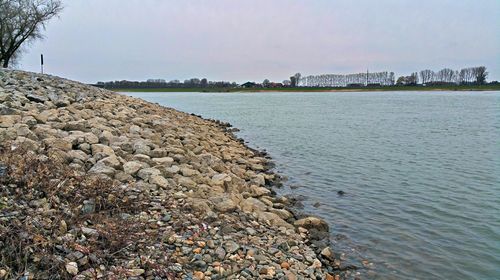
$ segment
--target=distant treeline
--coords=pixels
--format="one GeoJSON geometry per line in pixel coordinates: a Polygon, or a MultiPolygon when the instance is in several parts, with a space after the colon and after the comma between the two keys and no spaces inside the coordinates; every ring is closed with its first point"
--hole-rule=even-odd
{"type": "Polygon", "coordinates": [[[453,70],[449,68],[445,68],[436,72],[427,69],[419,72],[415,72],[408,76],[402,76],[395,80],[394,72],[386,72],[347,74],[330,74],[302,76],[299,72],[290,77],[292,86],[307,87],[351,87],[374,86],[380,86],[405,85],[412,86],[420,84],[428,86],[435,85],[479,85],[486,84],[486,80],[488,73],[485,66],[464,68],[460,70],[453,70]]]}
{"type": "Polygon", "coordinates": [[[436,72],[428,69],[413,73],[409,76],[403,76],[399,77],[396,83],[398,85],[415,85],[420,83],[424,85],[441,85],[446,84],[469,85],[475,84],[480,85],[485,84],[488,73],[485,66],[481,66],[475,67],[464,68],[460,70],[454,70],[449,68],[445,68],[436,72]]]}
{"type": "Polygon", "coordinates": [[[230,88],[238,86],[235,82],[219,81],[209,81],[205,78],[201,79],[196,78],[192,78],[182,82],[178,80],[173,80],[168,82],[163,79],[150,79],[146,81],[130,81],[124,80],[120,81],[98,82],[97,86],[104,88],[111,89],[141,89],[164,88],[230,88]]]}
{"type": "MultiPolygon", "coordinates": [[[[411,86],[422,85],[426,86],[453,85],[482,85],[487,83],[486,80],[488,73],[485,66],[464,68],[460,70],[453,70],[449,68],[445,68],[436,72],[428,69],[419,72],[415,72],[408,76],[401,76],[396,80],[393,72],[384,72],[348,74],[330,74],[303,76],[299,73],[297,73],[281,83],[277,82],[272,82],[266,79],[261,83],[247,82],[239,85],[235,82],[221,81],[209,81],[205,78],[201,79],[197,78],[187,79],[182,82],[178,80],[172,80],[168,82],[163,79],[150,79],[146,81],[130,81],[124,80],[120,81],[98,82],[97,86],[109,89],[160,89],[164,88],[181,89],[218,89],[223,88],[227,89],[234,88],[279,88],[302,87],[351,87],[349,88],[388,86],[411,86]]],[[[499,82],[495,81],[491,84],[496,84],[499,82]]]]}

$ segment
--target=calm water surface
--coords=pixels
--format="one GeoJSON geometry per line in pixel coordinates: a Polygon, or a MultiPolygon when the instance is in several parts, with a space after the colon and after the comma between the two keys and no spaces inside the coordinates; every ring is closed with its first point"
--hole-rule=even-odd
{"type": "Polygon", "coordinates": [[[467,92],[456,93],[404,92],[362,93],[133,93],[132,95],[183,111],[226,121],[241,129],[238,134],[254,147],[267,150],[277,163],[277,171],[290,178],[281,192],[305,196],[306,211],[318,214],[330,222],[334,246],[359,260],[368,260],[371,264],[359,271],[368,279],[500,279],[500,92],[477,93],[467,92]],[[347,193],[341,197],[336,194],[339,189],[347,193]],[[311,206],[319,201],[320,207],[311,206]]]}

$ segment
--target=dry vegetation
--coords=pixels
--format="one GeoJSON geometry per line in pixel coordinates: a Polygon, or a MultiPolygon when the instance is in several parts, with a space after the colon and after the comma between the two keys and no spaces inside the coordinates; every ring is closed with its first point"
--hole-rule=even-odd
{"type": "MultiPolygon", "coordinates": [[[[155,241],[154,231],[145,231],[146,224],[138,220],[131,223],[124,220],[129,214],[131,218],[145,208],[141,203],[145,198],[139,195],[132,200],[121,187],[116,185],[110,180],[78,173],[70,169],[65,163],[40,154],[5,147],[0,149],[0,182],[1,186],[0,217],[0,262],[6,278],[18,278],[36,272],[37,278],[54,279],[71,278],[66,266],[68,260],[77,261],[81,270],[87,270],[92,278],[99,276],[100,266],[115,267],[114,273],[117,277],[127,275],[130,271],[122,268],[122,258],[128,259],[130,252],[140,248],[144,241],[155,241]]],[[[160,274],[164,271],[156,270],[156,274],[160,274]]]]}

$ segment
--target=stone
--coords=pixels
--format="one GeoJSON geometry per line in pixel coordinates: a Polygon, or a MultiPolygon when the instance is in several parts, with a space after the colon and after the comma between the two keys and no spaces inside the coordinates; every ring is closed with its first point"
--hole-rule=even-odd
{"type": "Polygon", "coordinates": [[[142,275],[146,272],[144,271],[146,270],[137,268],[135,269],[128,269],[127,271],[127,275],[131,277],[137,277],[142,275]]]}
{"type": "Polygon", "coordinates": [[[288,229],[294,229],[294,226],[288,223],[275,214],[270,212],[257,212],[257,216],[259,221],[263,222],[271,226],[284,227],[288,229]]]}
{"type": "Polygon", "coordinates": [[[322,267],[322,265],[321,261],[317,260],[319,259],[315,259],[314,258],[313,263],[311,266],[312,268],[317,269],[318,269],[322,267]]]}
{"type": "Polygon", "coordinates": [[[173,164],[174,160],[173,158],[169,157],[164,157],[160,158],[152,158],[152,160],[155,164],[165,166],[171,166],[173,164]]]}
{"type": "MultiPolygon", "coordinates": [[[[89,129],[89,125],[87,121],[83,120],[77,120],[79,121],[74,121],[66,122],[63,129],[67,131],[88,131],[89,129]]],[[[94,142],[97,143],[99,142],[94,142]]]]}
{"type": "Polygon", "coordinates": [[[315,217],[305,217],[307,218],[300,219],[294,222],[295,227],[300,227],[308,229],[314,229],[320,231],[328,232],[329,231],[329,227],[327,223],[323,220],[319,218],[315,217]]]}
{"type": "Polygon", "coordinates": [[[13,144],[13,146],[14,146],[23,150],[28,151],[38,151],[40,147],[40,146],[37,141],[32,140],[24,137],[17,137],[13,144]]]}
{"type": "Polygon", "coordinates": [[[136,161],[130,161],[123,164],[123,171],[127,174],[131,175],[135,175],[143,166],[144,165],[140,162],[136,161]]]}
{"type": "Polygon", "coordinates": [[[215,209],[220,212],[224,213],[233,211],[236,209],[237,205],[230,199],[225,199],[215,204],[215,209]]]}
{"type": "Polygon", "coordinates": [[[65,265],[65,267],[67,272],[71,275],[77,275],[79,271],[78,268],[78,264],[75,262],[70,262],[65,265]]]}
{"type": "Polygon", "coordinates": [[[92,155],[96,155],[98,153],[102,153],[108,156],[110,156],[115,155],[114,150],[110,147],[106,145],[100,144],[93,144],[91,145],[92,155]]]}
{"type": "Polygon", "coordinates": [[[151,148],[143,141],[138,141],[133,144],[133,149],[135,154],[142,154],[150,156],[151,148]]]}
{"type": "Polygon", "coordinates": [[[181,191],[174,193],[173,196],[174,198],[179,199],[187,198],[187,196],[181,191]]]}
{"type": "Polygon", "coordinates": [[[280,266],[281,266],[282,269],[284,269],[288,270],[290,268],[290,264],[289,263],[285,261],[286,262],[282,262],[280,266]]]}
{"type": "Polygon", "coordinates": [[[188,177],[190,177],[196,175],[196,171],[190,168],[182,167],[184,168],[180,168],[180,172],[181,172],[183,176],[188,177]]]}
{"type": "Polygon", "coordinates": [[[99,234],[97,230],[90,228],[84,227],[80,228],[82,229],[83,234],[90,236],[98,236],[99,234]]]}
{"type": "Polygon", "coordinates": [[[211,177],[213,185],[223,185],[225,181],[226,182],[230,182],[231,181],[231,177],[228,175],[223,173],[221,174],[217,174],[211,177]]]}
{"type": "Polygon", "coordinates": [[[160,175],[156,175],[149,178],[149,183],[154,184],[162,188],[166,188],[170,185],[169,184],[168,180],[164,178],[164,177],[160,175]]]}
{"type": "Polygon", "coordinates": [[[196,270],[202,270],[202,271],[206,270],[207,266],[207,263],[206,262],[202,260],[199,260],[194,262],[190,265],[196,270]]]}
{"type": "Polygon", "coordinates": [[[154,168],[144,168],[140,170],[139,169],[137,176],[144,180],[148,181],[151,177],[157,176],[161,174],[161,173],[158,169],[154,168]]]}
{"type": "Polygon", "coordinates": [[[260,174],[256,175],[251,181],[253,183],[257,185],[258,186],[264,186],[265,184],[265,179],[264,175],[260,174]]]}
{"type": "Polygon", "coordinates": [[[72,149],[72,144],[70,141],[58,138],[45,138],[47,139],[43,139],[43,141],[44,145],[48,148],[53,148],[58,149],[64,151],[68,151],[72,149]]]}
{"type": "Polygon", "coordinates": [[[321,252],[321,256],[322,256],[327,259],[331,261],[333,261],[335,258],[333,251],[330,247],[325,247],[321,252]]]}
{"type": "Polygon", "coordinates": [[[108,166],[101,162],[100,162],[91,167],[92,168],[87,172],[95,174],[102,174],[107,175],[112,177],[116,172],[116,170],[112,167],[108,166]]]}
{"type": "Polygon", "coordinates": [[[171,178],[180,171],[180,168],[177,166],[170,166],[172,167],[162,169],[162,174],[163,172],[164,176],[171,178]]]}
{"type": "Polygon", "coordinates": [[[196,183],[191,179],[186,177],[179,177],[178,181],[179,185],[192,189],[196,187],[196,183]]]}
{"type": "Polygon", "coordinates": [[[297,280],[297,277],[295,273],[290,271],[288,271],[284,274],[286,275],[286,280],[297,280]]]}
{"type": "Polygon", "coordinates": [[[205,279],[205,274],[203,272],[199,271],[195,271],[193,274],[194,279],[198,280],[202,280],[205,279]]]}
{"type": "Polygon", "coordinates": [[[237,251],[240,247],[235,241],[234,241],[231,240],[224,243],[224,247],[225,251],[229,254],[231,254],[237,251]]]}
{"type": "Polygon", "coordinates": [[[130,126],[129,131],[131,134],[140,134],[142,130],[139,126],[135,125],[131,125],[133,126],[130,126]]]}
{"type": "Polygon", "coordinates": [[[31,93],[25,95],[28,100],[39,103],[43,103],[49,100],[48,99],[48,98],[43,96],[31,93]]]}
{"type": "Polygon", "coordinates": [[[255,197],[260,197],[265,195],[269,195],[271,192],[270,190],[264,187],[261,187],[253,185],[250,188],[252,196],[255,197]]]}
{"type": "Polygon", "coordinates": [[[61,220],[60,222],[59,229],[59,234],[62,235],[66,233],[68,229],[65,220],[61,220]]]}
{"type": "Polygon", "coordinates": [[[255,198],[251,197],[244,200],[240,203],[240,207],[243,212],[248,213],[252,213],[257,211],[261,211],[260,212],[267,210],[267,206],[261,201],[255,198]]]}
{"type": "Polygon", "coordinates": [[[226,255],[226,251],[222,247],[218,247],[215,251],[215,256],[220,260],[224,260],[226,255]]]}
{"type": "Polygon", "coordinates": [[[79,160],[83,162],[87,160],[89,157],[86,153],[80,150],[72,150],[67,152],[68,156],[73,160],[75,159],[79,160]]]}
{"type": "Polygon", "coordinates": [[[288,211],[284,209],[280,209],[270,208],[269,211],[277,215],[284,220],[287,220],[293,217],[293,214],[288,211]]]}
{"type": "Polygon", "coordinates": [[[121,167],[121,163],[116,156],[112,155],[102,159],[103,160],[98,161],[98,165],[100,163],[105,165],[106,166],[112,167],[115,169],[121,167]]]}
{"type": "Polygon", "coordinates": [[[15,115],[19,114],[18,110],[8,107],[0,103],[0,115],[15,115]]]}

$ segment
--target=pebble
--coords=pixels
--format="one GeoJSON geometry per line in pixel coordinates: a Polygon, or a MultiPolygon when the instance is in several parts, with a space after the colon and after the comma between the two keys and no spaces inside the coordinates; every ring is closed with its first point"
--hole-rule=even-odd
{"type": "Polygon", "coordinates": [[[71,262],[67,263],[65,267],[67,272],[72,275],[77,275],[79,271],[78,268],[78,264],[75,262],[71,262]]]}

